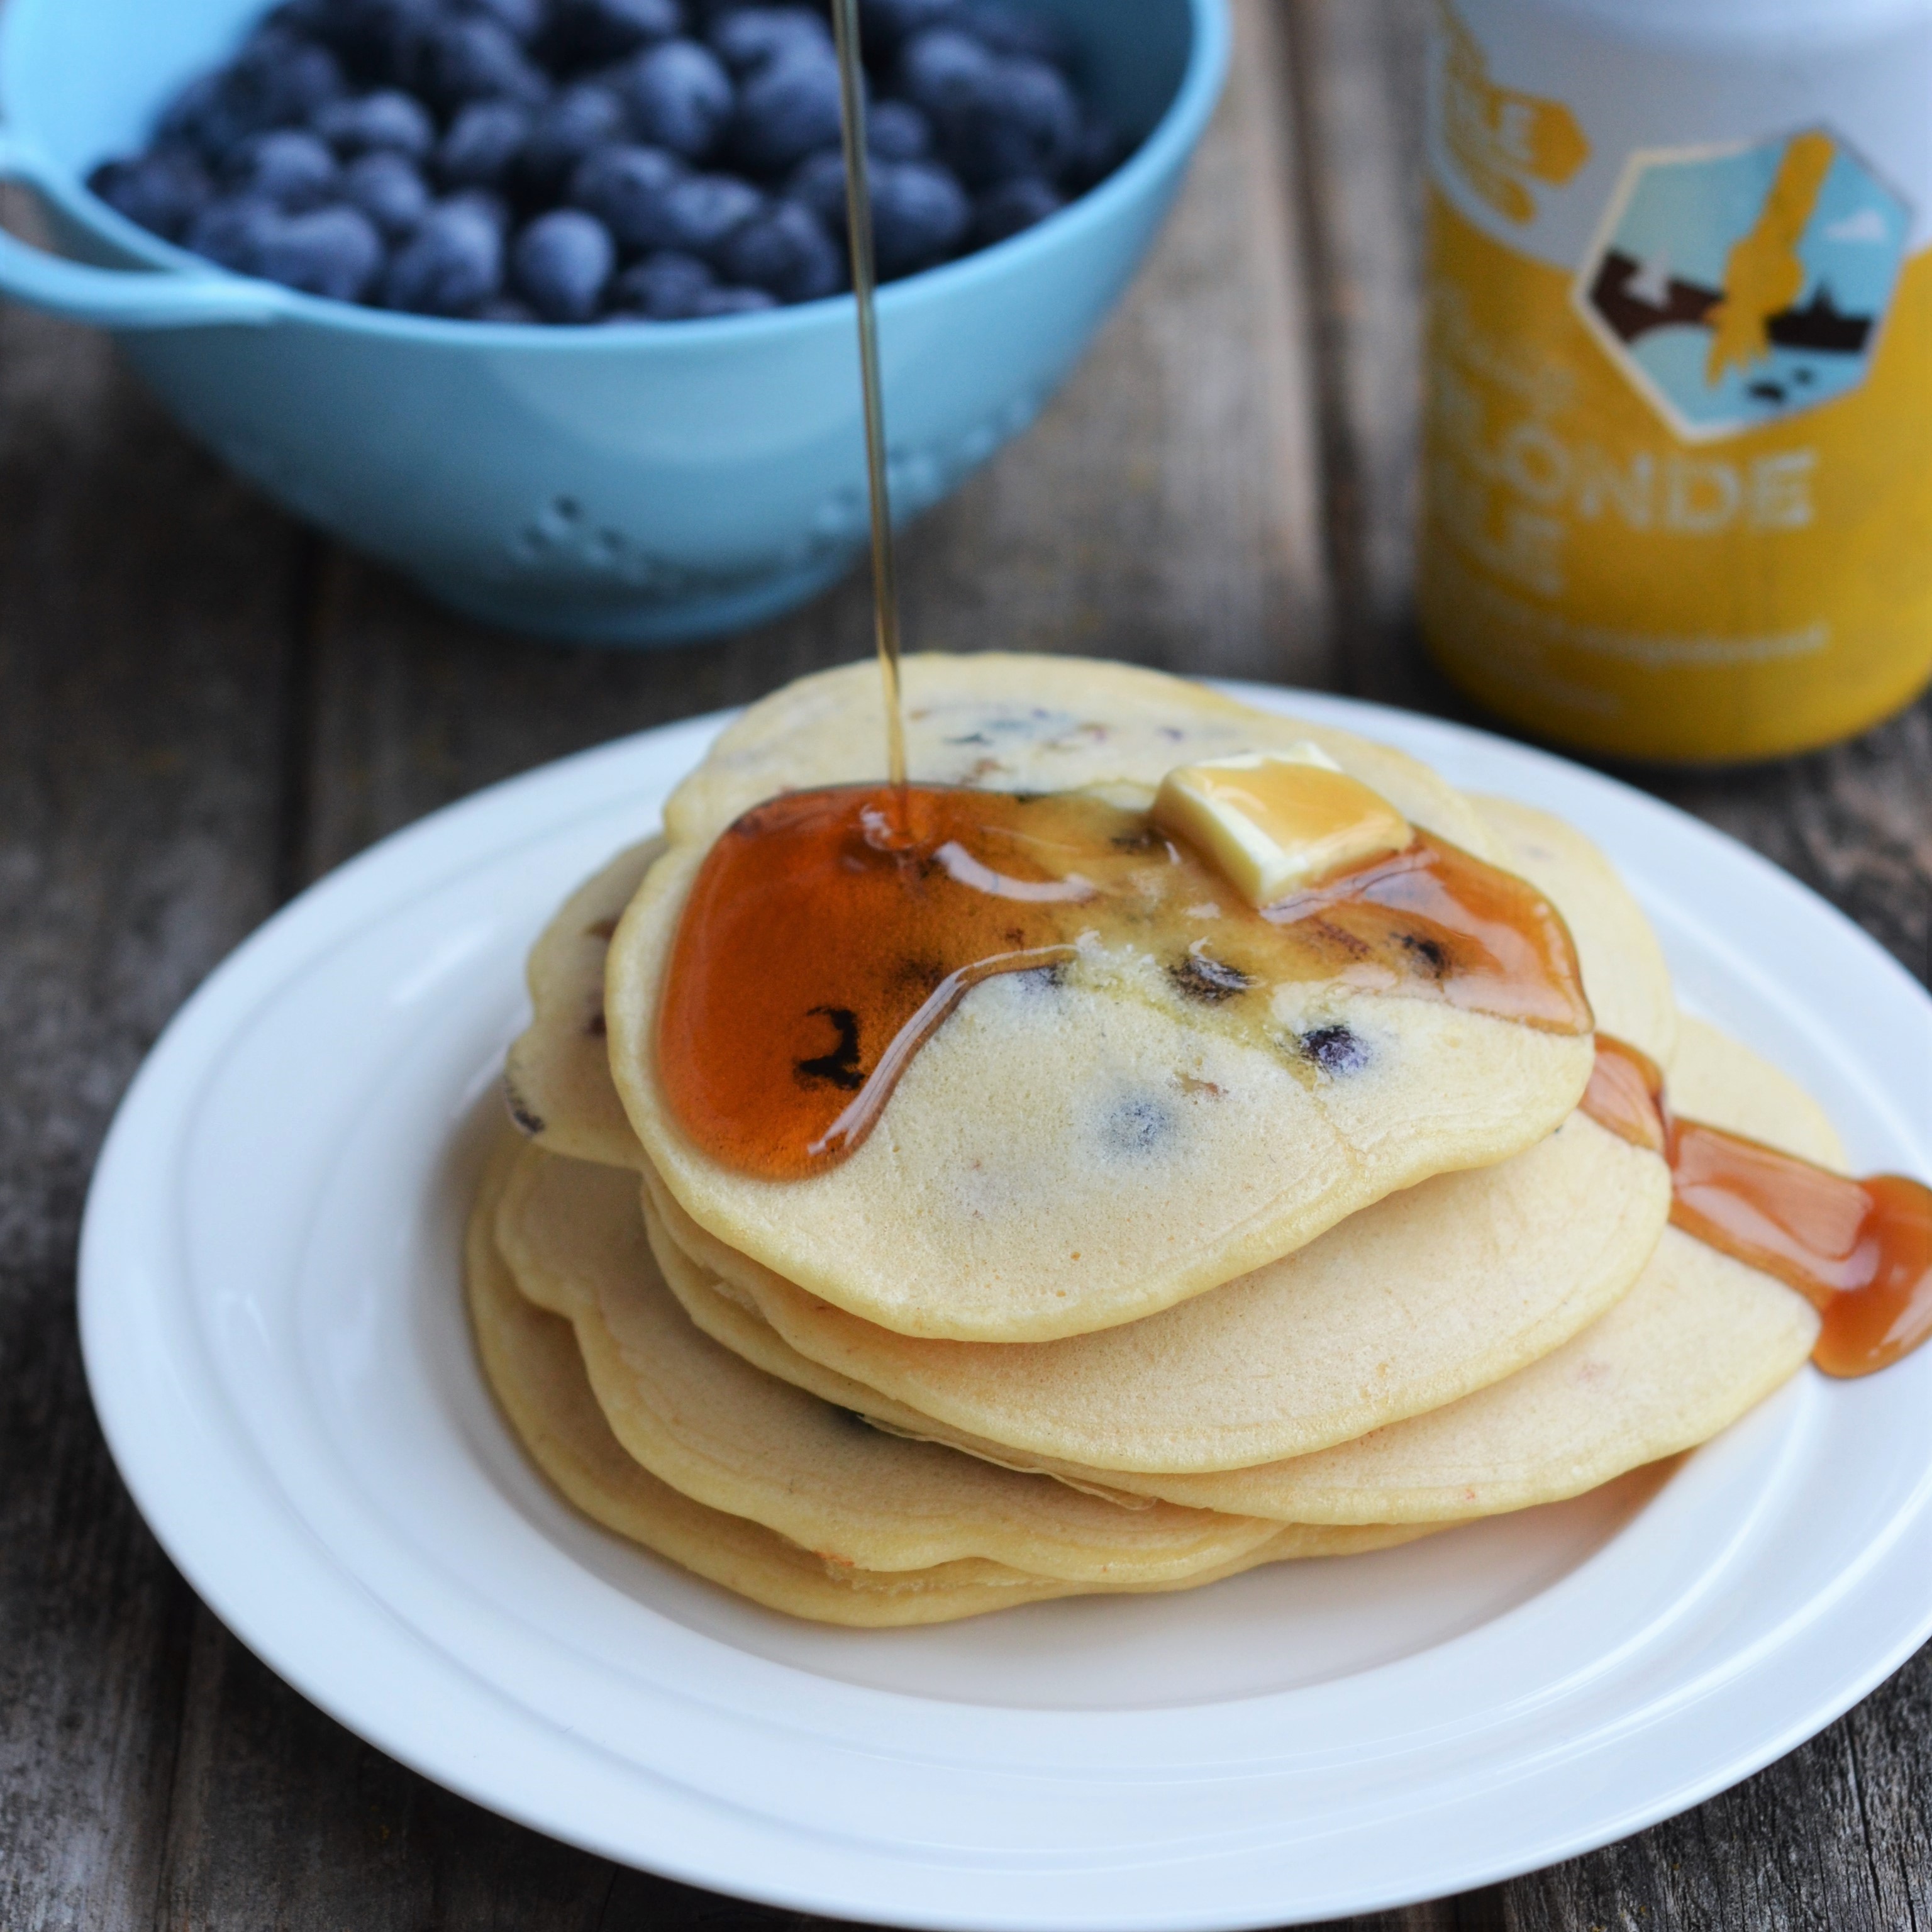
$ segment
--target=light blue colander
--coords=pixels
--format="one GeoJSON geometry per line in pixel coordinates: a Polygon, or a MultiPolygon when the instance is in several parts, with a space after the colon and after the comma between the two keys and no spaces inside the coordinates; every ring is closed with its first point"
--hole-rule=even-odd
{"type": "MultiPolygon", "coordinates": [[[[0,173],[30,184],[46,203],[65,260],[0,234],[0,293],[121,332],[128,356],[175,414],[235,467],[296,512],[402,569],[459,610],[520,629],[589,641],[668,644],[750,624],[799,603],[844,572],[864,544],[867,519],[854,333],[849,297],[739,318],[626,328],[546,328],[436,321],[332,303],[226,272],[140,230],[86,191],[84,178],[99,160],[141,146],[158,111],[182,84],[229,52],[265,0],[9,0],[0,19],[0,173]]],[[[1096,104],[1145,140],[1121,170],[1063,212],[1007,242],[887,288],[880,302],[893,502],[902,519],[932,506],[1032,418],[1072,367],[1136,269],[1170,202],[1220,92],[1228,51],[1226,0],[1037,0],[1075,35],[1096,104]]]]}

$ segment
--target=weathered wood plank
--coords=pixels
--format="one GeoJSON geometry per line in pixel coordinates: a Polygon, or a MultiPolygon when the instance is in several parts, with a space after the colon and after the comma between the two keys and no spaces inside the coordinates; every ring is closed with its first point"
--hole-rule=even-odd
{"type": "Polygon", "coordinates": [[[1848,1731],[1837,1726],[1778,1766],[1686,1815],[1588,1857],[1532,1876],[1510,1888],[1513,1923],[1534,1927],[1600,1924],[1612,1929],[1738,1925],[1772,1932],[1810,1932],[1810,1928],[1880,1928],[1899,1923],[1882,1916],[1866,1853],[1856,1790],[1856,1768],[1848,1731]]]}
{"type": "Polygon", "coordinates": [[[1320,371],[1321,446],[1325,481],[1326,538],[1334,586],[1338,682],[1353,695],[1439,709],[1448,694],[1420,659],[1409,607],[1416,509],[1414,452],[1419,430],[1421,273],[1417,243],[1421,217],[1420,98],[1427,0],[1359,4],[1353,0],[1296,0],[1283,10],[1290,56],[1286,66],[1320,371]]]}
{"type": "Polygon", "coordinates": [[[1492,1932],[1489,1922],[1460,1917],[1465,1901],[1448,1899],[1389,1912],[1331,1922],[1315,1928],[1313,1932],[1492,1932]]]}
{"type": "Polygon", "coordinates": [[[1807,758],[1738,773],[1714,775],[1636,774],[1650,788],[1754,846],[1826,897],[1883,944],[1919,979],[1932,984],[1932,697],[1857,740],[1807,758]]]}
{"type": "Polygon", "coordinates": [[[0,315],[0,1912],[6,1928],[131,1932],[150,1923],[166,1820],[191,1598],[140,1522],[110,1462],[83,1390],[72,1306],[79,1207],[106,1119],[143,1050],[192,986],[273,904],[286,630],[295,536],[187,444],[118,370],[104,341],[10,309],[0,315]]]}
{"type": "Polygon", "coordinates": [[[164,1868],[154,1921],[160,1932],[418,1932],[425,1927],[515,1928],[515,1932],[592,1932],[610,1887],[610,1867],[453,1797],[355,1738],[279,1681],[201,1609],[197,1612],[164,1868]]]}

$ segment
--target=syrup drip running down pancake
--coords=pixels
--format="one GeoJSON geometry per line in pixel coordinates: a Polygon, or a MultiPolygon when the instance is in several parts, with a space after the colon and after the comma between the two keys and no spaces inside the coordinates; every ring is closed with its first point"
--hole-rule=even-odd
{"type": "Polygon", "coordinates": [[[1825,1372],[1842,1377],[1870,1374],[1899,1360],[1932,1335],[1932,1190],[1906,1177],[1884,1174],[1856,1180],[1745,1136],[1672,1114],[1660,1070],[1626,1044],[1600,1036],[1596,1065],[1582,1104],[1585,1112],[1634,1144],[1662,1151],[1672,1173],[1672,1224],[1702,1244],[1783,1282],[1808,1298],[1823,1318],[1813,1359],[1825,1372]]]}
{"type": "Polygon", "coordinates": [[[1675,992],[1662,947],[1646,915],[1604,854],[1581,832],[1554,815],[1514,800],[1485,796],[1472,800],[1497,849],[1497,862],[1528,881],[1550,900],[1568,925],[1583,969],[1585,988],[1598,1030],[1628,1042],[1674,1075],[1680,1030],[1675,992]]]}

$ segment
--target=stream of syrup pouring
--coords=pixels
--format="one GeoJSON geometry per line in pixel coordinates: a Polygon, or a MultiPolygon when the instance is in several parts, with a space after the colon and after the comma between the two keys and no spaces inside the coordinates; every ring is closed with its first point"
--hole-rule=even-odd
{"type": "MultiPolygon", "coordinates": [[[[1573,944],[1558,915],[1528,884],[1424,832],[1404,852],[1345,872],[1276,905],[1253,910],[1204,860],[1136,813],[1084,793],[1032,796],[908,784],[904,736],[898,608],[880,374],[857,0],[833,0],[866,442],[877,640],[884,688],[889,783],[787,794],[746,812],[706,855],[679,926],[657,1029],[658,1070],[674,1112],[698,1144],[721,1163],[764,1179],[796,1179],[837,1164],[862,1144],[919,1049],[971,987],[994,975],[1032,972],[1050,981],[1082,958],[1136,958],[1217,1024],[1288,1053],[1311,1079],[1344,1076],[1370,1049],[1340,1025],[1287,1037],[1270,1020],[1269,986],[1318,980],[1420,995],[1561,1034],[1591,1028],[1573,944]]],[[[1655,1064],[1624,1043],[1601,1034],[1582,1110],[1611,1131],[1665,1156],[1672,1170],[1674,1226],[1805,1294],[1823,1317],[1814,1360],[1828,1374],[1855,1376],[1886,1366],[1932,1335],[1932,1190],[1897,1175],[1854,1181],[1741,1137],[1672,1115],[1655,1064]]]]}
{"type": "Polygon", "coordinates": [[[883,680],[889,781],[902,800],[908,776],[904,730],[899,616],[876,312],[876,273],[870,196],[864,84],[857,0],[833,0],[831,10],[841,80],[842,150],[846,182],[848,232],[856,308],[867,466],[876,643],[883,680]]]}

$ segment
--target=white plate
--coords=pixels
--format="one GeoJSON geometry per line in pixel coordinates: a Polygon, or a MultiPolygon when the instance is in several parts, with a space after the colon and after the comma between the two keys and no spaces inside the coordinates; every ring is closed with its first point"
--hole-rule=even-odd
{"type": "MultiPolygon", "coordinates": [[[[339,870],[269,922],[208,980],[168,1029],[120,1109],[92,1186],[82,1246],[82,1324],[92,1390],[120,1468],[163,1544],[212,1606],[249,1646],[332,1716],[427,1776],[564,1840],[708,1887],[814,1912],[921,1927],[1165,1928],[1262,1926],[1368,1911],[1486,1882],[1595,1846],[1694,1803],[1797,1745],[1893,1670],[1932,1628],[1932,1349],[1868,1382],[1832,1384],[1811,1372],[1672,1476],[1364,1558],[1267,1570],[1189,1595],[1048,1604],[928,1631],[844,1633],[768,1615],[602,1534],[564,1508],[524,1463],[479,1382],[459,1306],[458,1232],[504,1046],[521,1023],[524,953],[562,892],[620,844],[640,837],[722,721],[710,718],[638,736],[531,773],[436,814],[339,870]]],[[[1785,875],[1702,824],[1578,767],[1478,733],[1327,697],[1244,688],[1240,694],[1400,744],[1457,781],[1562,811],[1612,852],[1658,922],[1685,998],[1802,1078],[1830,1108],[1862,1168],[1932,1173],[1932,1002],[1872,941],[1785,875]]]]}

